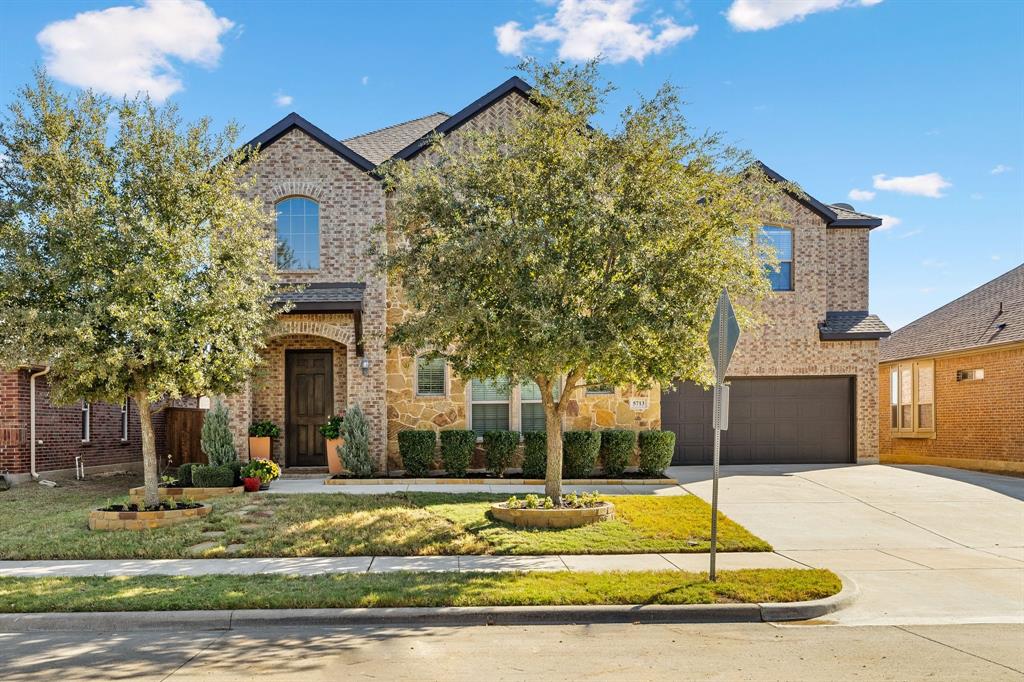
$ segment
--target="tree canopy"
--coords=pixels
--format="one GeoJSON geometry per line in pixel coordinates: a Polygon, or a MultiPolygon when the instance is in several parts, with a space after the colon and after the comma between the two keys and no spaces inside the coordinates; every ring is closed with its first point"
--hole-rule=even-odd
{"type": "Polygon", "coordinates": [[[757,320],[759,302],[770,289],[763,270],[773,257],[758,237],[762,225],[783,219],[781,196],[787,188],[770,180],[750,155],[725,144],[720,134],[694,132],[682,114],[678,91],[669,84],[625,109],[611,132],[592,125],[612,88],[600,78],[596,62],[581,66],[523,64],[535,84],[527,104],[504,128],[460,130],[446,138],[436,136],[427,152],[430,162],[390,164],[384,171],[395,201],[387,253],[380,258],[415,311],[395,327],[391,341],[413,349],[436,349],[463,377],[537,381],[548,415],[548,493],[558,496],[562,439],[555,427],[574,391],[589,380],[605,384],[650,386],[684,378],[707,382],[710,370],[705,338],[720,290],[728,287],[743,324],[757,320]],[[565,383],[560,398],[555,389],[559,380],[565,383]]]}

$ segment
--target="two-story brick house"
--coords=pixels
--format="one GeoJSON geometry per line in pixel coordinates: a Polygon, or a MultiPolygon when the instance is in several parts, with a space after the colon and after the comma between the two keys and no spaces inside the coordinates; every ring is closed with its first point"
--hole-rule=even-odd
{"type": "MultiPolygon", "coordinates": [[[[441,362],[385,349],[386,332],[406,312],[402,299],[375,267],[367,252],[385,237],[375,227],[386,220],[389,198],[372,171],[391,158],[429,164],[425,137],[434,132],[456,139],[465,130],[505,125],[528,101],[529,85],[514,77],[455,114],[437,113],[345,140],[337,140],[293,112],[249,143],[260,148],[257,193],[276,216],[277,258],[283,282],[309,285],[301,293],[281,295],[294,306],[280,317],[264,351],[265,365],[238,394],[228,397],[237,442],[244,453],[246,429],[251,421],[269,419],[282,426],[283,436],[275,442],[273,456],[287,467],[324,466],[324,442],[316,430],[328,417],[358,403],[366,413],[371,427],[371,451],[383,467],[398,468],[397,433],[406,428],[535,429],[544,425],[534,386],[461,380],[441,362]]],[[[768,325],[743,337],[734,360],[732,426],[725,440],[726,462],[873,461],[877,458],[877,343],[889,330],[868,312],[868,231],[882,222],[844,205],[828,206],[804,195],[790,200],[790,222],[766,228],[765,236],[777,245],[782,265],[771,277],[776,292],[766,304],[768,325]]],[[[639,390],[628,387],[601,387],[576,397],[565,416],[565,429],[670,427],[679,434],[678,463],[705,461],[709,445],[708,394],[684,384],[677,391],[639,390]]]]}

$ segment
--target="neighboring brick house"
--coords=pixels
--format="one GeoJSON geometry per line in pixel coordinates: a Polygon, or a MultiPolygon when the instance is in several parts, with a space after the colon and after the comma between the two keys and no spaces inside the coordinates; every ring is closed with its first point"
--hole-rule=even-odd
{"type": "Polygon", "coordinates": [[[1024,265],[1019,266],[894,332],[880,347],[879,382],[879,402],[890,407],[880,411],[880,450],[882,462],[935,464],[985,470],[1024,472],[1024,265]]]}
{"type": "MultiPolygon", "coordinates": [[[[324,465],[324,444],[316,429],[327,417],[358,403],[366,413],[371,427],[371,451],[383,468],[398,468],[397,432],[409,428],[533,429],[543,425],[534,386],[507,387],[498,382],[466,382],[450,373],[444,363],[385,349],[385,332],[408,312],[400,295],[375,268],[367,252],[385,237],[374,228],[387,218],[389,198],[372,171],[389,158],[428,163],[427,134],[444,134],[456,144],[463,130],[506,125],[528,102],[529,84],[514,77],[453,115],[437,113],[345,140],[337,140],[294,112],[249,142],[261,148],[256,193],[276,215],[277,257],[283,282],[310,285],[299,293],[281,295],[295,306],[280,317],[264,353],[266,364],[238,394],[227,397],[237,443],[244,453],[247,425],[267,418],[282,426],[283,434],[274,444],[273,457],[287,467],[324,465]]],[[[723,462],[844,462],[877,460],[877,344],[889,329],[868,312],[868,232],[882,222],[842,204],[826,205],[805,195],[788,200],[791,218],[785,225],[767,227],[764,235],[778,246],[783,264],[772,276],[774,293],[766,303],[767,326],[744,335],[734,359],[732,426],[726,435],[723,462]]],[[[686,383],[677,392],[608,387],[577,396],[569,406],[564,428],[671,428],[678,433],[677,463],[705,461],[710,451],[709,394],[686,383]]]]}
{"type": "MultiPolygon", "coordinates": [[[[0,372],[0,473],[8,473],[15,480],[28,480],[31,473],[31,432],[32,412],[30,399],[32,376],[36,373],[36,472],[51,475],[67,475],[74,473],[77,457],[87,471],[130,468],[141,462],[141,433],[136,405],[131,400],[125,405],[77,402],[71,405],[58,407],[50,404],[48,376],[41,374],[43,367],[26,367],[10,372],[0,372]]],[[[159,412],[153,418],[157,454],[162,457],[167,454],[164,412],[159,412]]]]}

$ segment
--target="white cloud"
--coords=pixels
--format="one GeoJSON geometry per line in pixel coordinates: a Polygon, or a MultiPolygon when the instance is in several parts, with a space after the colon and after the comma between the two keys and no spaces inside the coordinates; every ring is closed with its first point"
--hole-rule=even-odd
{"type": "Polygon", "coordinates": [[[995,262],[996,262],[1001,260],[1001,256],[997,254],[993,254],[990,259],[995,262]]]}
{"type": "Polygon", "coordinates": [[[902,220],[899,218],[894,216],[883,214],[878,214],[878,217],[882,219],[882,224],[876,230],[883,231],[889,230],[901,224],[902,220]]]}
{"type": "Polygon", "coordinates": [[[848,198],[855,201],[870,201],[875,198],[876,194],[875,192],[868,190],[863,190],[854,188],[849,191],[848,198]]]}
{"type": "Polygon", "coordinates": [[[808,15],[820,12],[835,10],[846,7],[878,5],[882,0],[734,0],[726,13],[727,20],[734,29],[740,31],[752,31],[772,29],[785,24],[802,20],[808,15]]]}
{"type": "Polygon", "coordinates": [[[873,187],[878,190],[891,191],[908,194],[936,198],[941,198],[943,190],[953,185],[938,173],[931,173],[914,176],[903,176],[889,177],[885,174],[877,174],[873,176],[873,187]]]}
{"type": "Polygon", "coordinates": [[[995,175],[1003,174],[1013,170],[1012,166],[1002,164],[998,164],[990,170],[990,174],[995,175]]]}
{"type": "Polygon", "coordinates": [[[278,93],[275,93],[274,100],[275,105],[279,107],[286,107],[290,106],[293,102],[293,96],[285,94],[279,91],[278,93]]]}
{"type": "Polygon", "coordinates": [[[364,75],[361,79],[361,84],[364,86],[368,85],[369,81],[370,81],[370,77],[364,75]]]}
{"type": "Polygon", "coordinates": [[[558,56],[562,59],[579,61],[602,57],[613,63],[621,63],[632,59],[641,62],[650,54],[658,53],[696,34],[698,26],[681,26],[669,17],[657,17],[646,23],[632,21],[638,10],[638,0],[560,0],[554,16],[542,19],[530,28],[523,28],[518,22],[510,21],[494,29],[498,51],[504,54],[522,56],[533,43],[558,42],[558,56]]]}
{"type": "Polygon", "coordinates": [[[234,25],[232,21],[218,16],[202,0],[148,0],[140,7],[117,7],[80,13],[73,18],[48,24],[36,37],[43,50],[46,67],[52,76],[71,85],[93,89],[116,96],[147,92],[154,100],[162,101],[184,87],[172,64],[171,59],[211,68],[217,66],[222,50],[219,37],[234,25]]]}

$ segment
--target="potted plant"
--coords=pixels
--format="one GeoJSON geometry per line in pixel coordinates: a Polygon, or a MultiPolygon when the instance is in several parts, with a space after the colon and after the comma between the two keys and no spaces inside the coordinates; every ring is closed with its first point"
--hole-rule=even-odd
{"type": "Polygon", "coordinates": [[[249,476],[242,479],[245,492],[252,493],[259,491],[262,485],[262,482],[260,478],[253,476],[249,476]]]}
{"type": "Polygon", "coordinates": [[[243,480],[251,478],[256,478],[260,480],[259,490],[268,490],[271,482],[280,476],[280,468],[273,460],[267,459],[254,459],[247,463],[242,469],[241,473],[243,480]]]}
{"type": "Polygon", "coordinates": [[[277,425],[270,421],[253,422],[249,428],[249,453],[250,459],[269,459],[271,454],[271,439],[280,436],[280,429],[277,425]]]}
{"type": "Polygon", "coordinates": [[[319,427],[320,433],[324,436],[326,443],[326,452],[329,471],[330,474],[341,474],[345,469],[339,451],[344,441],[341,435],[343,418],[343,415],[332,415],[327,422],[319,427]]]}

